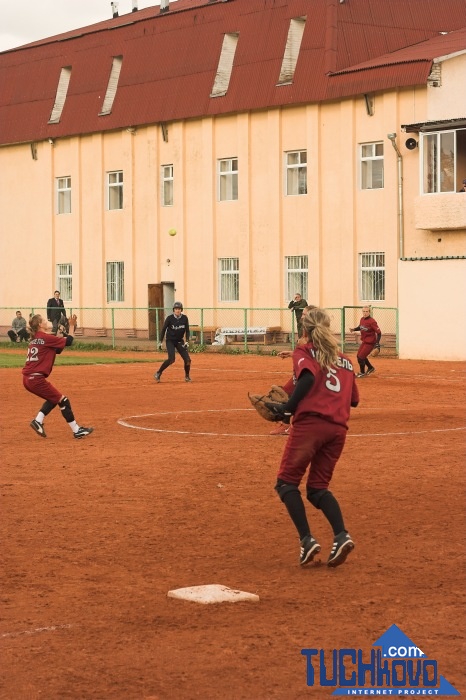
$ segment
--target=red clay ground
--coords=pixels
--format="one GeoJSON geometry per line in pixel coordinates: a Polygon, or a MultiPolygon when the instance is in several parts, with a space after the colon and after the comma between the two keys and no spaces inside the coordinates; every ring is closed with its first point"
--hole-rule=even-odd
{"type": "MultiPolygon", "coordinates": [[[[157,386],[151,377],[159,364],[54,368],[53,383],[69,395],[78,421],[96,427],[93,436],[76,442],[57,410],[46,420],[48,439],[41,439],[27,426],[41,403],[22,388],[20,370],[0,370],[3,398],[0,409],[2,462],[1,517],[4,564],[2,583],[0,698],[4,700],[134,700],[295,700],[330,697],[331,689],[306,686],[306,667],[301,648],[360,648],[369,654],[373,642],[394,623],[437,664],[440,673],[465,694],[464,475],[466,364],[377,360],[377,374],[360,381],[361,405],[353,413],[346,447],[331,486],[339,498],[357,548],[344,565],[332,571],[322,564],[300,569],[296,533],[273,489],[285,438],[268,436],[271,425],[262,421],[249,406],[246,391],[259,392],[287,378],[291,362],[268,356],[193,355],[192,384],[185,384],[179,358],[157,386]],[[202,605],[166,598],[170,588],[215,583],[259,594],[260,603],[202,605]],[[118,419],[145,430],[122,426],[118,419]]],[[[322,514],[309,507],[308,511],[325,562],[333,536],[322,514]]]]}

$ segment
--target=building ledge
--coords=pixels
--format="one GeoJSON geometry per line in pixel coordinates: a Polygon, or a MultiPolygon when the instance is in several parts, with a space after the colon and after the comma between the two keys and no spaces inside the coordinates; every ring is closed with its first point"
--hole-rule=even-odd
{"type": "Polygon", "coordinates": [[[415,228],[434,231],[466,229],[466,193],[445,193],[441,194],[435,194],[418,196],[415,200],[414,204],[415,220],[415,228]]]}

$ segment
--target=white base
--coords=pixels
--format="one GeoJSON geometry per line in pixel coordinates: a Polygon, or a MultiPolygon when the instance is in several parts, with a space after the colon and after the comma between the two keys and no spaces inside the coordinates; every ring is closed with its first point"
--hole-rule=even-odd
{"type": "Polygon", "coordinates": [[[204,585],[175,589],[168,592],[167,596],[178,599],[186,600],[203,604],[207,604],[227,602],[239,602],[244,601],[259,602],[259,596],[254,594],[238,590],[234,590],[219,584],[204,585]]]}

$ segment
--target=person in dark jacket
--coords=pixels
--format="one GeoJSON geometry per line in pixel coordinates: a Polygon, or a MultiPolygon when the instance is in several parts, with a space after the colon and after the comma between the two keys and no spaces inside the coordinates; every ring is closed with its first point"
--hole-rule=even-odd
{"type": "Polygon", "coordinates": [[[59,325],[65,325],[66,321],[66,313],[63,300],[60,297],[60,291],[55,289],[54,296],[47,301],[47,320],[52,323],[52,334],[56,336],[59,325]]]}
{"type": "Polygon", "coordinates": [[[166,318],[160,334],[159,349],[161,349],[164,336],[165,336],[166,346],[168,356],[154,376],[155,381],[159,384],[162,374],[169,366],[175,362],[175,350],[179,353],[184,362],[185,382],[191,382],[190,373],[191,359],[189,353],[189,341],[190,333],[188,317],[183,312],[183,306],[181,302],[175,302],[173,308],[173,313],[166,318]]]}
{"type": "Polygon", "coordinates": [[[301,337],[302,331],[302,317],[303,311],[308,304],[306,300],[302,296],[300,293],[296,293],[293,300],[289,302],[288,308],[294,312],[296,316],[297,326],[297,331],[298,337],[301,337]]]}

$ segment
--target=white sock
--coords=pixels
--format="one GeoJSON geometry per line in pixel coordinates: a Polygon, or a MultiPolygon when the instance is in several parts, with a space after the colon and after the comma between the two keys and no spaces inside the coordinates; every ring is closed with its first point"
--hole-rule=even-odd
{"type": "Polygon", "coordinates": [[[38,423],[43,424],[43,423],[45,416],[40,410],[35,419],[38,423]]]}
{"type": "Polygon", "coordinates": [[[76,422],[75,420],[68,423],[68,424],[74,433],[78,432],[78,431],[80,427],[76,422]]]}

